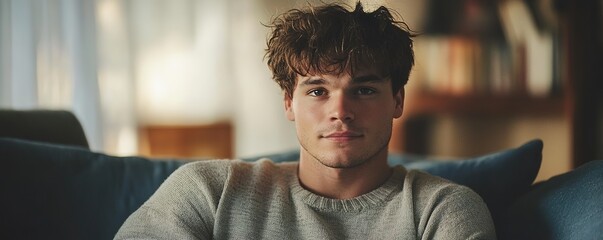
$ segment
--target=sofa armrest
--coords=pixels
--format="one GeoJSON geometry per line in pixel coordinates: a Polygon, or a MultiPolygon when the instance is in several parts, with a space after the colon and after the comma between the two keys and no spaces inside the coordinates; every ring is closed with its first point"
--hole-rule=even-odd
{"type": "Polygon", "coordinates": [[[499,230],[504,239],[599,239],[603,234],[603,160],[589,162],[574,170],[552,178],[546,181],[536,184],[532,190],[520,198],[510,207],[504,228],[499,230]]]}

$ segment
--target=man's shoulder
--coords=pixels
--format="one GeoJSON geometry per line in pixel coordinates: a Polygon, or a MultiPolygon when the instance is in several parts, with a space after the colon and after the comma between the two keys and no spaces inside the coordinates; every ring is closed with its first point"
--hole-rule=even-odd
{"type": "Polygon", "coordinates": [[[208,177],[227,176],[231,170],[232,160],[225,159],[221,160],[215,159],[217,160],[201,160],[188,163],[179,168],[173,175],[178,176],[185,176],[195,178],[203,177],[202,178],[208,177]]]}
{"type": "Polygon", "coordinates": [[[296,168],[298,162],[294,162],[274,163],[271,159],[267,158],[263,158],[255,161],[244,161],[237,159],[225,159],[203,160],[196,161],[185,164],[181,169],[185,169],[187,171],[195,171],[199,170],[204,171],[210,169],[228,169],[232,168],[249,169],[276,168],[281,169],[285,169],[296,168]]]}
{"type": "Polygon", "coordinates": [[[446,179],[426,173],[426,172],[415,170],[409,170],[405,178],[405,187],[412,188],[415,195],[420,198],[432,198],[435,196],[439,196],[443,199],[469,199],[481,202],[481,197],[471,189],[463,185],[458,184],[446,179]]]}
{"type": "Polygon", "coordinates": [[[406,172],[405,182],[411,183],[417,185],[417,184],[426,186],[431,187],[439,187],[437,188],[446,187],[452,187],[454,188],[459,187],[463,187],[463,186],[455,183],[447,179],[442,178],[438,176],[435,176],[424,171],[411,169],[406,172]]]}
{"type": "Polygon", "coordinates": [[[251,162],[247,162],[236,160],[232,161],[231,168],[231,176],[234,178],[247,183],[248,186],[251,183],[271,184],[273,182],[281,182],[295,175],[297,171],[297,163],[274,163],[271,159],[266,158],[251,162]]]}
{"type": "Polygon", "coordinates": [[[252,162],[248,162],[235,159],[233,160],[205,160],[197,161],[186,164],[176,171],[175,175],[185,175],[197,179],[211,179],[215,180],[220,179],[225,179],[232,175],[239,178],[247,176],[264,175],[268,174],[270,175],[289,174],[296,171],[297,163],[275,163],[268,159],[262,159],[252,162]]]}
{"type": "Polygon", "coordinates": [[[424,229],[418,230],[423,233],[423,237],[430,239],[444,237],[454,239],[466,239],[470,237],[465,234],[477,234],[479,239],[495,239],[494,229],[488,208],[480,196],[470,188],[436,176],[431,175],[422,171],[410,170],[405,179],[404,187],[411,189],[409,196],[412,198],[415,217],[418,222],[428,222],[424,229]]]}

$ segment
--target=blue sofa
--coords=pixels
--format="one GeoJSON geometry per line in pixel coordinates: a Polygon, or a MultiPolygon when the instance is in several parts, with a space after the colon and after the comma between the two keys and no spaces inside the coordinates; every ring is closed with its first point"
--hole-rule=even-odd
{"type": "MultiPolygon", "coordinates": [[[[116,157],[90,151],[77,119],[69,112],[59,111],[35,111],[25,112],[0,110],[0,158],[6,171],[0,178],[0,189],[2,193],[0,239],[111,239],[128,216],[150,197],[163,181],[175,170],[188,162],[177,159],[151,159],[139,157],[116,157]],[[34,134],[21,134],[34,127],[21,127],[22,131],[3,132],[4,124],[24,125],[33,124],[39,127],[52,122],[43,119],[58,116],[63,116],[59,122],[72,122],[64,126],[76,131],[62,131],[61,138],[50,138],[34,134]],[[38,119],[29,122],[22,119],[33,115],[38,119]],[[12,120],[4,115],[22,115],[12,120]]],[[[603,161],[593,161],[572,171],[538,183],[533,183],[541,163],[543,142],[539,140],[532,140],[518,147],[478,157],[453,161],[437,160],[419,156],[391,154],[388,159],[390,165],[403,165],[408,168],[419,169],[470,187],[483,197],[494,218],[499,239],[603,239],[603,161]]],[[[245,161],[254,161],[262,157],[268,157],[277,162],[298,160],[298,151],[291,151],[272,155],[241,159],[245,161]]]]}

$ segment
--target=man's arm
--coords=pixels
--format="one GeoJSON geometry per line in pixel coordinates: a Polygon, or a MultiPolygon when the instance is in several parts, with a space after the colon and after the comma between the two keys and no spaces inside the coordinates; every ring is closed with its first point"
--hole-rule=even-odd
{"type": "Polygon", "coordinates": [[[421,239],[496,239],[495,228],[489,211],[486,205],[478,194],[466,187],[458,187],[453,191],[436,200],[436,204],[432,205],[431,213],[426,223],[425,229],[421,239]]]}
{"type": "Polygon", "coordinates": [[[214,218],[223,182],[219,182],[228,174],[227,164],[215,164],[209,163],[193,163],[185,165],[173,173],[159,188],[150,199],[146,202],[125,221],[114,239],[212,239],[214,218]]]}

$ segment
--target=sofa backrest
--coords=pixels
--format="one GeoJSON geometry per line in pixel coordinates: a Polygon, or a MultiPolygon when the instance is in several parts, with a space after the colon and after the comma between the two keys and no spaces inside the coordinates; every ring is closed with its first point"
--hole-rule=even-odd
{"type": "Polygon", "coordinates": [[[172,160],[153,160],[137,157],[116,157],[92,152],[84,148],[16,139],[0,138],[0,162],[4,171],[0,175],[0,217],[0,239],[112,239],[126,218],[148,199],[167,177],[185,162],[172,160]]]}
{"type": "Polygon", "coordinates": [[[89,146],[84,131],[80,123],[72,112],[61,110],[14,110],[0,109],[0,137],[5,137],[22,139],[45,142],[77,146],[89,148],[89,146]]]}

